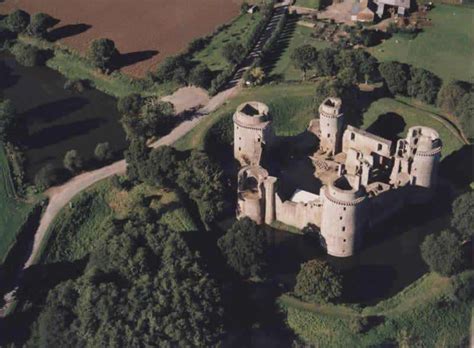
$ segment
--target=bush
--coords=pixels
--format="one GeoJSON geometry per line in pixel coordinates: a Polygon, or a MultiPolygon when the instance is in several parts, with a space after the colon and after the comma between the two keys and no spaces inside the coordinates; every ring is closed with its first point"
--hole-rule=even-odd
{"type": "Polygon", "coordinates": [[[27,29],[29,34],[36,37],[43,38],[46,36],[48,30],[59,22],[57,20],[49,15],[44,13],[36,13],[31,17],[31,21],[27,29]]]}
{"type": "Polygon", "coordinates": [[[63,172],[52,164],[47,164],[36,173],[34,181],[36,186],[38,190],[42,191],[62,181],[65,177],[63,172]]]}
{"type": "Polygon", "coordinates": [[[222,53],[223,56],[229,63],[234,64],[238,64],[242,61],[245,56],[246,52],[245,48],[239,43],[235,41],[233,41],[223,46],[222,53]]]}
{"type": "Polygon", "coordinates": [[[81,156],[80,156],[76,150],[69,150],[65,155],[63,162],[65,168],[74,173],[82,169],[83,165],[83,161],[81,156]]]}
{"type": "Polygon", "coordinates": [[[311,260],[302,264],[296,280],[296,285],[294,291],[295,295],[305,301],[315,303],[328,302],[339,298],[342,293],[342,278],[327,262],[318,260],[311,260]]]}
{"type": "Polygon", "coordinates": [[[449,230],[443,230],[440,234],[427,236],[421,246],[421,254],[424,261],[429,266],[430,270],[444,276],[450,276],[458,272],[462,269],[464,262],[463,254],[461,245],[461,241],[456,234],[449,230]]]}
{"type": "Polygon", "coordinates": [[[97,160],[101,162],[108,162],[113,159],[113,153],[108,142],[103,142],[105,143],[101,143],[97,144],[96,149],[95,147],[94,155],[97,160]]]}
{"type": "Polygon", "coordinates": [[[160,64],[156,72],[153,76],[155,80],[161,83],[165,82],[174,81],[181,83],[186,82],[188,73],[191,68],[192,64],[188,56],[182,55],[168,57],[160,64]]]}
{"type": "Polygon", "coordinates": [[[27,44],[17,43],[12,47],[11,52],[15,57],[18,62],[22,65],[30,67],[42,65],[46,62],[47,58],[47,52],[39,49],[37,47],[27,44]]]}
{"type": "Polygon", "coordinates": [[[461,99],[468,91],[466,84],[461,81],[451,81],[448,83],[444,83],[441,88],[438,95],[437,100],[437,105],[446,112],[453,113],[461,99]]]}
{"type": "Polygon", "coordinates": [[[367,317],[353,317],[349,322],[349,328],[351,332],[355,334],[359,334],[363,332],[367,329],[369,323],[367,317]]]}
{"type": "Polygon", "coordinates": [[[218,241],[218,245],[222,253],[226,259],[229,266],[242,276],[246,277],[251,276],[262,276],[266,265],[266,238],[265,233],[262,228],[256,225],[253,221],[248,218],[243,218],[235,223],[218,241]]]}
{"type": "Polygon", "coordinates": [[[26,12],[22,10],[15,10],[7,16],[4,20],[6,25],[8,29],[15,33],[21,33],[25,31],[30,23],[30,15],[26,12]]]}
{"type": "Polygon", "coordinates": [[[200,64],[198,65],[192,69],[189,75],[188,82],[189,84],[204,88],[204,89],[208,89],[210,87],[213,73],[212,72],[205,64],[200,64]]]}
{"type": "Polygon", "coordinates": [[[458,300],[463,302],[470,301],[474,300],[474,271],[470,270],[462,273],[456,276],[453,280],[453,294],[458,300]]]}
{"type": "Polygon", "coordinates": [[[112,40],[104,38],[100,38],[95,40],[91,42],[88,54],[89,59],[94,66],[102,71],[107,71],[113,68],[115,61],[119,55],[118,51],[115,46],[115,44],[112,40]]]}
{"type": "Polygon", "coordinates": [[[384,62],[379,65],[379,71],[387,87],[392,94],[396,94],[407,95],[407,85],[409,78],[408,72],[408,67],[404,64],[396,62],[384,62]]]}

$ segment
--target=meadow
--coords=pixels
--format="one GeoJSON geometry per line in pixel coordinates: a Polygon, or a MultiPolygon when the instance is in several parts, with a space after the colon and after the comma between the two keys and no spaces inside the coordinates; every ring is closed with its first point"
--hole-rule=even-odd
{"type": "Polygon", "coordinates": [[[472,30],[472,24],[474,20],[474,8],[463,6],[453,6],[441,4],[436,4],[434,9],[430,11],[431,26],[424,27],[422,32],[413,39],[404,38],[397,35],[379,45],[368,50],[380,61],[398,61],[429,70],[438,75],[444,80],[458,79],[474,83],[474,30],[472,30]]]}
{"type": "Polygon", "coordinates": [[[15,191],[12,180],[10,176],[9,165],[3,146],[0,146],[0,231],[0,265],[4,262],[8,252],[15,242],[17,235],[33,208],[34,204],[22,201],[16,198],[15,191]]]}
{"type": "Polygon", "coordinates": [[[182,232],[195,231],[197,228],[191,216],[183,205],[178,194],[170,190],[151,187],[144,184],[137,185],[128,191],[116,187],[111,183],[111,179],[107,179],[98,183],[80,194],[66,207],[61,211],[47,231],[47,237],[39,256],[41,263],[72,262],[82,259],[92,251],[97,241],[108,232],[113,224],[113,219],[120,221],[144,209],[144,202],[148,202],[149,207],[160,213],[160,221],[173,231],[182,232]]]}

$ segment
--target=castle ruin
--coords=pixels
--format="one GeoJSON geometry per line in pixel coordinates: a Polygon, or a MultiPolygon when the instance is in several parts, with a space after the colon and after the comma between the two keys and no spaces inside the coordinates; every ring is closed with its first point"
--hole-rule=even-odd
{"type": "Polygon", "coordinates": [[[296,189],[288,200],[283,198],[279,191],[279,177],[270,175],[269,168],[263,168],[262,157],[278,144],[278,139],[273,132],[271,115],[267,106],[258,102],[250,102],[240,105],[234,115],[234,156],[242,166],[238,174],[238,189],[237,218],[248,217],[258,224],[271,224],[276,221],[301,229],[311,224],[320,228],[321,241],[330,255],[341,257],[351,256],[361,244],[364,232],[392,215],[406,204],[421,204],[431,199],[436,182],[442,144],[437,132],[430,128],[419,126],[409,128],[406,138],[394,142],[345,124],[341,110],[342,102],[339,98],[327,98],[319,108],[319,119],[312,119],[306,131],[320,140],[316,151],[310,157],[314,170],[314,176],[321,184],[318,194],[316,186],[312,191],[296,189]]]}

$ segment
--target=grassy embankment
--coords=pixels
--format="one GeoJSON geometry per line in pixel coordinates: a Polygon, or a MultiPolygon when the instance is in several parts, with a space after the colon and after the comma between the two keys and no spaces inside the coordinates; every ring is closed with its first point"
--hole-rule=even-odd
{"type": "Polygon", "coordinates": [[[295,68],[291,59],[291,55],[297,47],[308,44],[320,49],[326,48],[330,46],[328,42],[316,39],[311,37],[312,29],[304,26],[296,25],[294,30],[289,39],[288,44],[282,52],[278,61],[272,70],[269,75],[278,77],[280,79],[286,81],[301,81],[302,77],[301,71],[295,68]]]}
{"type": "Polygon", "coordinates": [[[244,44],[247,42],[252,32],[254,27],[258,24],[262,17],[262,15],[258,12],[254,14],[244,14],[239,16],[224,29],[213,36],[210,43],[202,50],[195,53],[193,57],[194,61],[206,64],[212,71],[217,73],[224,70],[231,65],[223,58],[222,51],[225,45],[233,41],[244,44]]]}
{"type": "MultiPolygon", "coordinates": [[[[227,104],[201,121],[193,130],[178,141],[175,145],[179,149],[203,148],[206,134],[212,126],[225,117],[229,117],[240,103],[252,100],[260,101],[268,104],[272,113],[274,126],[277,134],[283,136],[295,135],[303,131],[315,114],[313,100],[314,84],[280,84],[278,85],[269,85],[245,90],[227,104]]],[[[380,115],[391,113],[395,113],[401,116],[405,123],[405,127],[399,136],[405,136],[408,128],[415,125],[422,125],[434,128],[438,131],[444,143],[443,157],[462,147],[463,143],[456,135],[456,130],[446,122],[444,122],[434,113],[437,109],[433,107],[412,106],[409,98],[394,99],[384,98],[372,103],[363,116],[363,123],[362,128],[366,129],[375,122],[380,115]]]]}
{"type": "Polygon", "coordinates": [[[452,294],[452,283],[450,279],[439,276],[430,272],[390,299],[382,301],[376,305],[360,309],[342,305],[318,305],[306,303],[287,295],[281,296],[279,303],[286,312],[288,325],[304,340],[317,346],[332,347],[359,347],[380,346],[384,344],[399,342],[404,337],[411,345],[415,346],[415,341],[429,347],[445,347],[449,345],[457,346],[469,333],[471,310],[470,304],[460,301],[446,301],[452,294]],[[351,320],[363,316],[369,318],[369,329],[362,333],[357,333],[351,330],[351,320]]]}
{"type": "Polygon", "coordinates": [[[320,1],[318,0],[297,0],[295,4],[297,6],[310,8],[314,9],[318,9],[320,4],[320,1]]]}
{"type": "Polygon", "coordinates": [[[88,254],[94,247],[96,241],[106,232],[112,223],[112,219],[124,219],[132,213],[139,213],[147,203],[153,209],[161,212],[160,221],[171,229],[180,232],[184,232],[198,230],[191,216],[183,206],[178,195],[174,192],[169,190],[153,188],[143,184],[137,186],[129,191],[118,189],[112,185],[110,179],[102,181],[83,192],[72,201],[71,205],[64,208],[51,225],[47,232],[47,241],[40,252],[39,261],[48,263],[79,260],[88,254]]]}
{"type": "Polygon", "coordinates": [[[25,222],[29,214],[32,210],[34,206],[33,202],[30,203],[18,200],[15,196],[15,190],[10,176],[8,160],[3,148],[0,144],[0,263],[4,262],[8,252],[15,242],[18,233],[25,222]]]}
{"type": "Polygon", "coordinates": [[[398,61],[429,70],[447,81],[455,79],[474,82],[474,31],[471,26],[474,21],[474,8],[439,4],[429,13],[432,25],[428,27],[424,27],[422,32],[414,39],[407,39],[397,35],[378,46],[368,49],[379,61],[398,61]]]}
{"type": "Polygon", "coordinates": [[[83,57],[73,50],[65,46],[58,43],[52,43],[22,35],[19,39],[23,42],[31,44],[43,49],[48,49],[53,50],[54,56],[47,61],[47,66],[59,72],[67,78],[71,80],[78,79],[88,79],[98,90],[115,97],[122,97],[134,93],[139,93],[143,95],[151,95],[162,96],[172,93],[179,85],[171,83],[158,84],[132,78],[117,71],[109,75],[101,73],[96,69],[83,57]]]}

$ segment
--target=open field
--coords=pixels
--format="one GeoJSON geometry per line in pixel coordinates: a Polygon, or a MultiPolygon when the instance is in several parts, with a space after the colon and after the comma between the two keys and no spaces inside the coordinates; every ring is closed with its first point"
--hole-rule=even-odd
{"type": "Polygon", "coordinates": [[[225,59],[222,54],[223,47],[230,42],[235,41],[244,44],[248,39],[253,29],[262,18],[261,14],[258,12],[252,15],[250,14],[244,14],[235,19],[228,27],[214,36],[208,46],[194,55],[193,59],[206,64],[212,71],[218,72],[226,69],[229,64],[225,59]]]}
{"type": "Polygon", "coordinates": [[[319,8],[320,1],[318,0],[296,0],[295,5],[297,6],[310,8],[317,9],[319,8]]]}
{"type": "Polygon", "coordinates": [[[3,147],[0,147],[0,228],[0,264],[3,262],[18,233],[20,228],[24,223],[29,213],[34,205],[19,201],[15,198],[13,185],[10,178],[8,163],[3,147]]]}
{"type": "Polygon", "coordinates": [[[264,102],[268,104],[272,113],[276,132],[279,135],[294,135],[303,131],[313,116],[312,106],[313,94],[314,85],[310,84],[302,84],[292,85],[282,84],[280,85],[271,85],[243,90],[236,98],[232,99],[225,105],[216,111],[207,116],[191,131],[178,141],[175,145],[179,149],[203,148],[205,136],[211,127],[224,117],[232,115],[238,105],[243,102],[252,100],[264,102]]]}
{"type": "Polygon", "coordinates": [[[49,263],[78,260],[84,257],[93,249],[95,244],[109,229],[114,218],[119,220],[129,217],[131,212],[138,213],[143,209],[145,201],[149,202],[149,206],[159,213],[161,222],[172,230],[179,232],[195,231],[197,228],[188,212],[183,206],[177,194],[170,190],[154,188],[143,184],[136,186],[129,191],[118,189],[112,185],[109,178],[98,183],[85,191],[73,200],[71,204],[63,209],[47,231],[47,241],[40,253],[40,259],[44,262],[49,263]]]}
{"type": "Polygon", "coordinates": [[[19,7],[31,13],[42,12],[48,13],[61,21],[52,34],[60,42],[82,53],[87,51],[90,41],[97,38],[106,37],[114,40],[121,53],[125,54],[123,72],[138,77],[144,76],[147,71],[154,70],[159,62],[169,55],[173,55],[186,48],[187,44],[195,38],[210,34],[218,26],[228,22],[238,14],[242,0],[175,0],[171,1],[163,0],[104,0],[100,1],[76,0],[65,2],[61,0],[33,1],[25,0],[7,0],[1,4],[0,13],[7,13],[19,7]]]}
{"type": "Polygon", "coordinates": [[[296,25],[290,33],[289,42],[281,54],[276,64],[270,73],[272,76],[285,81],[300,81],[303,73],[294,67],[290,58],[294,50],[298,47],[306,44],[310,44],[318,49],[322,49],[331,46],[328,42],[316,39],[310,36],[313,31],[311,28],[296,25]]]}
{"type": "Polygon", "coordinates": [[[370,130],[372,125],[378,120],[386,123],[388,122],[393,126],[391,131],[398,131],[397,135],[401,137],[406,136],[406,132],[409,127],[417,125],[421,125],[431,127],[437,130],[443,142],[443,149],[442,154],[443,158],[455,151],[461,148],[463,144],[459,138],[455,135],[456,133],[454,128],[442,122],[433,114],[427,111],[422,110],[405,103],[404,100],[409,100],[408,98],[398,99],[383,98],[372,103],[367,111],[363,116],[363,123],[362,128],[370,130]]]}
{"type": "Polygon", "coordinates": [[[284,295],[280,299],[280,303],[287,313],[288,325],[303,339],[318,346],[329,346],[333,347],[352,346],[364,347],[373,346],[379,346],[392,342],[400,342],[403,336],[407,336],[408,340],[415,346],[414,342],[421,343],[425,346],[434,346],[445,347],[449,344],[460,345],[462,340],[469,336],[469,325],[471,313],[470,304],[460,301],[442,305],[443,298],[449,297],[452,288],[450,279],[441,277],[435,274],[429,273],[390,299],[381,302],[374,306],[367,307],[362,310],[340,305],[315,305],[302,302],[292,297],[284,295]],[[350,321],[359,316],[367,316],[372,317],[372,323],[370,329],[362,334],[353,332],[350,328],[350,321]]]}
{"type": "Polygon", "coordinates": [[[456,79],[474,82],[474,32],[472,28],[474,20],[474,8],[437,4],[435,8],[430,12],[429,16],[432,20],[432,26],[423,28],[422,32],[413,40],[402,38],[397,35],[378,46],[368,50],[381,61],[399,61],[430,70],[445,80],[456,79]]]}

